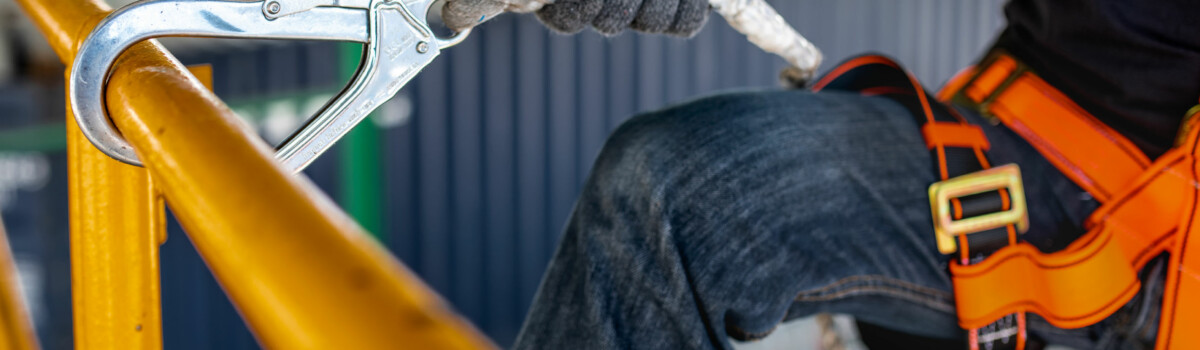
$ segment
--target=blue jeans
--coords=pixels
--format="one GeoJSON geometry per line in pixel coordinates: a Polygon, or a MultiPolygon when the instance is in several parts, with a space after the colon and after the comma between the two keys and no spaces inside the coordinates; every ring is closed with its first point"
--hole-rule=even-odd
{"type": "MultiPolygon", "coordinates": [[[[957,325],[947,259],[936,250],[926,187],[935,181],[934,166],[914,118],[892,100],[840,92],[758,91],[710,97],[632,118],[612,134],[595,163],[515,347],[519,349],[678,348],[728,349],[731,338],[743,340],[763,338],[783,321],[822,312],[849,314],[861,321],[912,334],[940,338],[962,338],[964,333],[957,325]]],[[[1084,232],[1080,224],[1098,204],[1012,132],[983,122],[976,114],[961,111],[983,127],[993,147],[989,154],[994,164],[1019,163],[1025,183],[1032,230],[1023,238],[1046,252],[1060,249],[1084,232]]],[[[1150,263],[1145,290],[1112,317],[1091,327],[1072,330],[1056,329],[1032,314],[1028,327],[1031,337],[1079,348],[1136,348],[1152,344],[1157,325],[1162,263],[1150,263]]]]}

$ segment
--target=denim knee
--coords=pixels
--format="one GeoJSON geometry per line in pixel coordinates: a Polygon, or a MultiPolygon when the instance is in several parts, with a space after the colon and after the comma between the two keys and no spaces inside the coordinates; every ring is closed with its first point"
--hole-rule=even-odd
{"type": "Polygon", "coordinates": [[[863,150],[888,148],[900,144],[921,145],[920,135],[910,118],[894,118],[901,109],[889,100],[864,98],[853,94],[779,90],[733,93],[707,97],[633,117],[621,125],[610,135],[594,165],[589,183],[622,193],[654,193],[679,182],[681,176],[697,173],[738,172],[737,166],[779,165],[783,162],[812,163],[806,168],[817,168],[826,163],[857,155],[882,156],[888,152],[867,152],[863,150]],[[870,133],[880,128],[872,125],[887,124],[887,128],[906,128],[912,131],[893,133],[884,136],[899,135],[906,140],[895,140],[870,133]]]}

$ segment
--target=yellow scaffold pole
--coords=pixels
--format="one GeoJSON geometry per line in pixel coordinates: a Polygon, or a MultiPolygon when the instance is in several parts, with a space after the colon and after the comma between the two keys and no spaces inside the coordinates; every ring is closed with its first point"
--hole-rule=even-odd
{"type": "MultiPolygon", "coordinates": [[[[463,349],[492,348],[492,344],[468,323],[449,311],[441,299],[385,250],[376,244],[344,213],[305,178],[291,175],[275,163],[271,150],[231,110],[184,71],[183,67],[155,42],[143,42],[131,48],[118,60],[108,83],[106,101],[113,124],[132,145],[190,239],[263,346],[278,349],[463,349]]],[[[39,27],[65,64],[69,66],[80,43],[110,8],[94,0],[16,0],[39,27]]]]}
{"type": "Polygon", "coordinates": [[[31,350],[40,348],[32,326],[30,316],[25,308],[21,295],[20,284],[17,267],[7,240],[7,235],[2,220],[0,220],[0,350],[31,350]]]}

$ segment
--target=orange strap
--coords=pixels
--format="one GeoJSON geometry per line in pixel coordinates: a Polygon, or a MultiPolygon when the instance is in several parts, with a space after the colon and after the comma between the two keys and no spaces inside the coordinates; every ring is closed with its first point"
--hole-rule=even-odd
{"type": "Polygon", "coordinates": [[[1000,250],[982,262],[974,265],[951,264],[960,324],[964,327],[988,323],[1001,316],[1017,310],[1036,312],[1056,327],[1075,328],[1091,325],[1109,316],[1135,295],[1140,285],[1136,274],[1146,262],[1169,247],[1185,203],[1188,181],[1167,171],[1192,160],[1192,155],[1174,151],[1163,157],[1171,157],[1170,161],[1158,162],[1134,187],[1092,215],[1089,232],[1064,250],[1046,255],[1027,243],[1000,250]]]}
{"type": "Polygon", "coordinates": [[[977,106],[985,114],[995,118],[1026,139],[1057,168],[1104,204],[1087,221],[1089,232],[1066,249],[1048,255],[1025,243],[1004,248],[975,265],[950,264],[961,327],[979,327],[1013,312],[1033,311],[1060,328],[1076,328],[1094,324],[1115,312],[1135,295],[1140,286],[1136,273],[1150,259],[1165,251],[1173,252],[1159,335],[1159,348],[1200,348],[1200,336],[1176,329],[1200,329],[1200,287],[1200,258],[1186,259],[1190,251],[1200,252],[1200,239],[1187,240],[1187,233],[1200,227],[1193,219],[1200,187],[1195,179],[1200,171],[1197,155],[1198,131],[1189,132],[1186,144],[1160,157],[1153,163],[1129,141],[1097,120],[1003,52],[989,59],[978,74],[961,75],[946,85],[949,90],[938,94],[941,99],[953,98],[957,103],[977,106]]]}
{"type": "Polygon", "coordinates": [[[990,149],[990,145],[982,131],[978,126],[972,124],[944,122],[928,122],[922,126],[922,132],[928,149],[936,149],[939,147],[952,147],[975,148],[985,151],[990,149]]]}
{"type": "MultiPolygon", "coordinates": [[[[968,122],[954,110],[929,99],[920,83],[891,59],[876,55],[867,55],[855,58],[841,64],[814,84],[813,91],[820,91],[827,88],[858,92],[865,95],[880,96],[893,100],[905,108],[921,126],[926,145],[936,162],[937,175],[943,180],[988,170],[992,165],[984,153],[990,146],[981,128],[968,122]]],[[[1013,223],[977,232],[968,237],[963,235],[947,239],[943,236],[938,237],[939,250],[944,253],[957,252],[963,264],[978,260],[1005,245],[1016,244],[1018,230],[1013,223]]],[[[1024,313],[1018,312],[1006,315],[1001,319],[983,326],[966,328],[968,343],[971,349],[1023,349],[1026,338],[1024,313]]],[[[970,200],[973,210],[1010,210],[1012,204],[1008,186],[973,194],[970,200]]],[[[953,220],[963,219],[966,197],[954,197],[940,204],[953,207],[953,220]]]]}
{"type": "Polygon", "coordinates": [[[1150,160],[1131,142],[1089,114],[1061,93],[1009,56],[1001,54],[960,91],[968,103],[980,105],[985,113],[995,117],[1024,138],[1061,171],[1102,203],[1110,200],[1113,194],[1128,187],[1150,164],[1150,160]]]}
{"type": "MultiPolygon", "coordinates": [[[[1170,244],[1171,259],[1164,288],[1162,313],[1158,332],[1157,349],[1200,349],[1200,335],[1194,331],[1200,328],[1200,286],[1200,237],[1189,237],[1192,233],[1200,231],[1200,213],[1197,202],[1200,197],[1200,187],[1195,179],[1200,178],[1200,135],[1200,128],[1186,128],[1186,137],[1179,147],[1191,156],[1187,161],[1164,171],[1174,176],[1190,180],[1181,189],[1183,215],[1178,220],[1179,235],[1170,244]]],[[[1194,109],[1187,120],[1194,123],[1200,115],[1200,110],[1194,109]]]]}

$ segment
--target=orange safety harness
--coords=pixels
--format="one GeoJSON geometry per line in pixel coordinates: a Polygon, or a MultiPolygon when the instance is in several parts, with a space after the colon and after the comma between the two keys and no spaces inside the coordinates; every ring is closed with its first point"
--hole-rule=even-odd
{"type": "MultiPolygon", "coordinates": [[[[1020,135],[1063,173],[1102,204],[1085,222],[1088,232],[1061,251],[1046,254],[1019,239],[1028,225],[1019,168],[1015,164],[992,166],[986,155],[989,145],[981,129],[962,118],[951,108],[932,100],[918,82],[892,60],[876,55],[858,57],[840,65],[814,85],[813,90],[838,89],[888,97],[906,106],[918,120],[942,181],[930,185],[931,207],[939,250],[945,254],[957,254],[950,265],[959,323],[968,333],[971,348],[1025,348],[1025,312],[1036,313],[1059,328],[1078,328],[1098,323],[1129,301],[1141,287],[1137,273],[1149,260],[1165,252],[1170,256],[1156,349],[1200,349],[1200,334],[1183,331],[1200,329],[1200,255],[1200,238],[1188,240],[1190,231],[1200,230],[1200,165],[1200,129],[1185,123],[1176,147],[1153,161],[1120,134],[1104,125],[1010,55],[996,50],[975,68],[955,78],[938,94],[936,99],[971,108],[1020,135]]],[[[1189,123],[1200,113],[1200,108],[1189,111],[1189,123]]]]}

